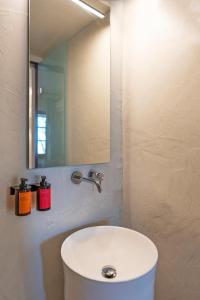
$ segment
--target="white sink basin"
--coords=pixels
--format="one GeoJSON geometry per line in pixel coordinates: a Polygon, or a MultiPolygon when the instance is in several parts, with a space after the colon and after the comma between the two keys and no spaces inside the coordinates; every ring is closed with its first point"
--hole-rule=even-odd
{"type": "Polygon", "coordinates": [[[145,236],[135,231],[121,227],[109,226],[99,226],[82,229],[69,236],[63,243],[61,250],[61,255],[64,263],[65,281],[65,300],[109,300],[112,292],[112,299],[119,300],[152,300],[154,297],[154,286],[155,272],[158,256],[157,249],[151,240],[145,236]],[[102,269],[107,266],[111,266],[110,273],[103,274],[102,269]],[[109,276],[112,278],[106,278],[103,276],[109,276]]]}

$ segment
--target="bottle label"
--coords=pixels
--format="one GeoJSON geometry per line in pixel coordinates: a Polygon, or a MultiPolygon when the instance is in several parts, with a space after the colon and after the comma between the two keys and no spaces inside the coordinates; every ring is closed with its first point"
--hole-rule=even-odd
{"type": "Polygon", "coordinates": [[[31,192],[19,192],[19,213],[20,215],[27,214],[31,212],[31,192]]]}
{"type": "Polygon", "coordinates": [[[39,189],[38,194],[39,192],[39,209],[49,209],[51,206],[51,190],[50,188],[48,189],[39,189]]]}

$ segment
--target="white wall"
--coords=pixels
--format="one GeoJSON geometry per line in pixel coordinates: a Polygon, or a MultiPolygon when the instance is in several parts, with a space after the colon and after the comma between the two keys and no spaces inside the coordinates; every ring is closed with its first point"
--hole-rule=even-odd
{"type": "MultiPolygon", "coordinates": [[[[120,38],[118,34],[121,20],[120,15],[121,11],[120,1],[114,2],[111,17],[112,29],[111,96],[111,163],[103,165],[98,165],[97,170],[105,172],[105,178],[102,194],[98,194],[94,188],[86,183],[79,186],[71,185],[70,178],[72,171],[78,168],[68,167],[26,171],[26,114],[27,92],[26,84],[27,54],[27,0],[0,0],[0,96],[1,100],[0,107],[0,222],[0,299],[13,300],[45,300],[63,300],[63,274],[59,250],[62,242],[69,231],[80,226],[104,220],[107,223],[118,224],[120,220],[121,184],[121,105],[121,71],[119,62],[120,52],[120,38]],[[13,201],[8,196],[8,188],[11,184],[15,184],[18,178],[28,174],[29,178],[34,180],[36,175],[46,174],[52,185],[52,211],[42,213],[35,211],[28,217],[15,217],[14,212],[13,201]]],[[[91,166],[79,167],[86,175],[91,166]]]]}
{"type": "Polygon", "coordinates": [[[199,257],[200,241],[200,122],[200,8],[200,2],[196,0],[125,0],[124,23],[125,44],[124,49],[124,113],[123,117],[124,135],[124,188],[125,224],[148,235],[158,245],[159,255],[159,270],[157,280],[156,300],[200,300],[199,280],[200,276],[200,261],[199,257]]]}

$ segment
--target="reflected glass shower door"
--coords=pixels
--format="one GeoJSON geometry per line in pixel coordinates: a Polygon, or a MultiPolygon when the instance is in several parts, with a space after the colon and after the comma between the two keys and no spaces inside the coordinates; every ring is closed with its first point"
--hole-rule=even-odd
{"type": "Polygon", "coordinates": [[[47,55],[42,61],[37,64],[33,64],[35,69],[34,73],[35,79],[35,85],[33,89],[35,89],[35,118],[34,132],[36,144],[34,145],[35,159],[35,167],[40,168],[48,166],[49,167],[65,165],[66,159],[66,147],[65,143],[66,139],[66,114],[65,110],[66,104],[66,71],[66,56],[67,54],[66,45],[63,45],[56,48],[47,55]]]}

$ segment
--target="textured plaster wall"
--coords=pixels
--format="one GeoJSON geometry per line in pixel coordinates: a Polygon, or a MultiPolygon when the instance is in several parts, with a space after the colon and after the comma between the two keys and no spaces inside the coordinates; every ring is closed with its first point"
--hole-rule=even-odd
{"type": "Polygon", "coordinates": [[[124,53],[124,114],[123,118],[124,132],[124,203],[125,209],[124,216],[125,224],[149,236],[158,245],[159,255],[159,268],[157,280],[156,300],[200,300],[200,294],[199,280],[200,274],[200,133],[200,2],[195,0],[151,0],[147,1],[139,0],[125,0],[124,23],[125,42],[124,53]]]}
{"type": "Polygon", "coordinates": [[[0,0],[0,140],[0,278],[0,300],[63,300],[63,274],[60,256],[60,247],[63,240],[73,228],[103,221],[106,223],[119,224],[119,219],[121,196],[121,120],[121,70],[118,61],[120,54],[120,38],[118,34],[121,20],[120,15],[121,11],[120,1],[114,2],[111,16],[112,53],[111,70],[111,163],[94,167],[98,170],[105,172],[105,178],[102,194],[98,194],[89,184],[83,184],[79,186],[71,185],[70,176],[74,169],[80,169],[86,175],[91,166],[86,166],[78,168],[69,167],[35,170],[26,172],[26,114],[27,92],[26,84],[27,32],[27,0],[0,0]],[[30,179],[35,180],[35,175],[46,174],[52,185],[52,211],[41,213],[34,210],[30,216],[21,218],[14,215],[13,200],[8,197],[8,187],[16,182],[20,176],[28,175],[30,179]]]}

